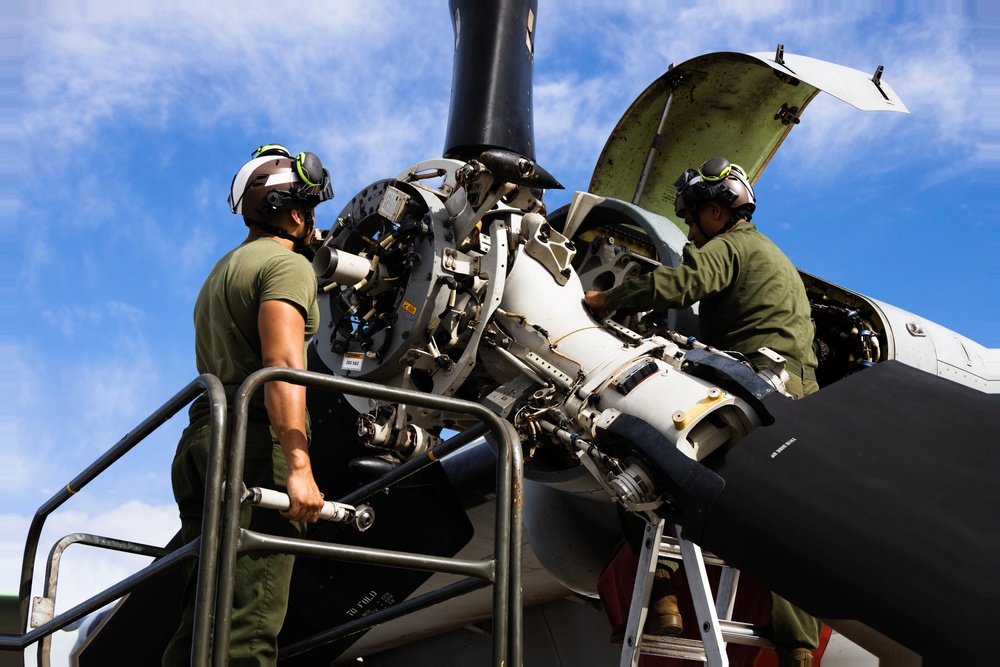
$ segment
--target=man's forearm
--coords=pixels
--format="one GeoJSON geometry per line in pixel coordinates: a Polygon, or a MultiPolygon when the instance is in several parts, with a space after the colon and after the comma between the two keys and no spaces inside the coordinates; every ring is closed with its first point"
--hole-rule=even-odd
{"type": "Polygon", "coordinates": [[[265,385],[265,404],[271,424],[280,443],[290,470],[311,469],[308,451],[308,439],[305,426],[306,390],[303,386],[282,382],[270,382],[265,385]]]}
{"type": "MultiPolygon", "coordinates": [[[[286,485],[290,502],[289,510],[281,514],[290,519],[313,522],[318,519],[323,500],[312,473],[306,430],[306,390],[304,386],[282,382],[270,382],[265,385],[264,401],[272,427],[278,439],[288,466],[286,485]]],[[[268,300],[261,303],[258,319],[258,328],[261,337],[262,365],[302,369],[303,365],[304,320],[301,312],[294,304],[280,300],[268,300]]]]}

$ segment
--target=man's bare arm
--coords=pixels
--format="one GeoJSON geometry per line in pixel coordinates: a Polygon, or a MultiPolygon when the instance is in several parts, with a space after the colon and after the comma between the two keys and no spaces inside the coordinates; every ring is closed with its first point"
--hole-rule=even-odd
{"type": "MultiPolygon", "coordinates": [[[[305,423],[306,399],[306,387],[282,382],[268,382],[264,388],[265,404],[271,424],[281,444],[289,469],[287,485],[291,508],[282,515],[297,521],[314,522],[318,520],[323,500],[312,474],[305,423]]],[[[261,341],[263,367],[277,366],[303,369],[304,317],[298,307],[285,300],[268,300],[261,303],[258,315],[258,328],[261,341]]]]}

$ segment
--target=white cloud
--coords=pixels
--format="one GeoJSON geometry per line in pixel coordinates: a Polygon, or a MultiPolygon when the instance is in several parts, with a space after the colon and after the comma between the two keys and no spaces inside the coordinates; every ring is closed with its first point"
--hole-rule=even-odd
{"type": "Polygon", "coordinates": [[[149,395],[149,389],[159,386],[161,378],[159,367],[152,357],[138,324],[134,309],[122,304],[109,304],[109,315],[115,319],[121,331],[120,336],[106,353],[109,356],[81,360],[65,380],[67,395],[81,397],[73,412],[81,422],[77,430],[86,451],[102,451],[116,442],[126,431],[122,426],[134,426],[157,407],[149,395]]]}
{"type": "MultiPolygon", "coordinates": [[[[328,156],[338,192],[349,192],[440,152],[447,115],[447,87],[451,64],[451,26],[446,14],[409,6],[384,7],[355,2],[339,3],[329,10],[276,22],[271,5],[255,1],[233,8],[184,4],[176,9],[134,7],[40,10],[32,36],[45,56],[26,73],[26,127],[30,133],[54,135],[53,149],[85,145],[102,123],[156,125],[181,119],[196,126],[247,125],[255,135],[276,127],[291,139],[309,137],[310,148],[328,156]],[[268,25],[267,39],[258,38],[260,25],[268,25]],[[292,102],[283,98],[282,91],[296,91],[292,102]]],[[[536,143],[549,160],[544,166],[555,173],[580,164],[579,155],[596,155],[627,103],[623,91],[633,98],[673,62],[679,63],[701,53],[720,50],[767,51],[782,40],[790,51],[865,69],[885,62],[886,76],[920,120],[909,123],[910,132],[949,143],[969,140],[967,116],[977,116],[967,46],[968,20],[944,4],[942,17],[917,15],[893,23],[861,3],[851,3],[849,11],[795,4],[713,3],[665,8],[637,2],[543,2],[536,48],[536,143]],[[873,32],[858,29],[867,21],[885,21],[876,43],[864,42],[873,32]],[[585,50],[587,75],[571,61],[585,50]],[[548,74],[550,63],[558,63],[560,74],[548,74]]],[[[796,160],[816,160],[821,146],[827,164],[845,161],[888,122],[816,101],[804,125],[793,132],[796,160]]],[[[120,218],[127,204],[96,195],[82,199],[76,225],[120,218]]],[[[101,187],[85,186],[80,193],[102,193],[101,187]]],[[[191,245],[177,249],[188,257],[191,245]]]]}
{"type": "Polygon", "coordinates": [[[81,305],[76,304],[72,305],[62,305],[44,310],[41,314],[42,322],[68,339],[77,335],[81,329],[91,329],[103,319],[101,309],[87,308],[81,305]]]}
{"type": "MultiPolygon", "coordinates": [[[[191,4],[174,9],[140,3],[108,9],[104,6],[41,11],[32,23],[32,39],[42,56],[25,74],[26,103],[25,128],[29,134],[47,133],[54,146],[65,148],[90,141],[96,125],[124,115],[131,123],[156,127],[183,117],[198,125],[210,126],[219,122],[258,122],[260,115],[283,126],[312,123],[317,107],[332,100],[350,100],[386,75],[374,68],[372,54],[388,47],[387,36],[406,29],[420,31],[423,23],[438,24],[416,9],[347,2],[295,17],[265,2],[249,2],[238,6],[191,4]]],[[[419,67],[430,64],[420,52],[407,54],[407,63],[419,67]]]]}
{"type": "Polygon", "coordinates": [[[917,122],[918,131],[924,135],[921,144],[932,151],[937,144],[964,147],[969,157],[975,159],[977,145],[984,134],[988,106],[984,103],[982,81],[976,67],[975,55],[966,42],[969,37],[968,27],[953,20],[944,20],[931,25],[925,25],[911,31],[906,38],[908,45],[912,45],[913,56],[900,64],[895,86],[906,98],[909,107],[917,122]]]}
{"type": "MultiPolygon", "coordinates": [[[[34,570],[32,596],[42,595],[46,563],[52,545],[64,536],[74,533],[86,533],[162,547],[180,529],[176,506],[171,505],[152,505],[137,501],[131,501],[110,510],[94,514],[73,510],[61,510],[49,517],[41,536],[34,570]]],[[[71,545],[65,551],[61,560],[56,598],[56,613],[64,612],[146,566],[151,560],[144,557],[123,554],[81,545],[71,545]]],[[[2,513],[0,522],[0,593],[17,595],[19,588],[24,545],[31,517],[2,513]]],[[[57,632],[53,637],[53,664],[66,664],[65,659],[75,640],[76,633],[57,632]]],[[[26,664],[34,664],[34,650],[33,646],[26,654],[26,664]]]]}

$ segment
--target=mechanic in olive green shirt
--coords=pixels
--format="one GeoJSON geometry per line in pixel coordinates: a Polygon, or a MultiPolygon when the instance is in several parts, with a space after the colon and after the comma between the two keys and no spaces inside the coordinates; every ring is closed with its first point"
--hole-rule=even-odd
{"type": "MultiPolygon", "coordinates": [[[[215,375],[223,383],[230,408],[239,386],[253,373],[265,367],[306,368],[306,344],[319,327],[316,278],[309,261],[299,251],[314,238],[314,207],[332,196],[328,173],[313,153],[301,153],[294,159],[282,145],[267,145],[259,148],[233,179],[230,198],[232,213],[242,214],[249,231],[246,240],[220,259],[204,283],[194,307],[196,364],[199,372],[215,375]]],[[[284,512],[241,505],[239,527],[281,537],[301,537],[305,524],[317,521],[324,501],[313,475],[309,453],[309,428],[305,386],[272,380],[251,398],[246,432],[243,483],[249,487],[260,487],[287,492],[290,507],[284,512]]],[[[225,647],[214,647],[232,667],[257,667],[277,664],[277,638],[286,614],[294,555],[282,553],[252,552],[238,555],[234,575],[228,654],[225,647]]],[[[181,519],[181,534],[185,544],[200,536],[211,428],[209,402],[202,395],[189,409],[190,423],[182,435],[172,463],[171,480],[181,519]]],[[[163,667],[191,665],[197,573],[193,566],[187,566],[181,621],[162,658],[163,667]]]]}
{"type": "MultiPolygon", "coordinates": [[[[662,266],[605,292],[589,291],[583,301],[601,320],[617,309],[664,311],[669,308],[685,308],[699,301],[700,341],[721,350],[739,352],[762,368],[768,359],[757,350],[765,346],[785,357],[789,378],[784,389],[796,399],[819,390],[815,377],[817,362],[812,347],[815,331],[805,287],[791,261],[749,221],[756,205],[753,190],[743,170],[724,158],[712,158],[697,170],[689,169],[674,183],[678,191],[674,210],[689,226],[689,241],[680,267],[662,266]]],[[[818,648],[820,622],[772,592],[772,636],[781,666],[808,667],[812,661],[811,649],[818,648]]],[[[676,571],[677,563],[659,561],[653,595],[660,588],[659,599],[650,599],[647,633],[651,623],[655,634],[675,634],[681,631],[681,620],[667,572],[676,571]]]]}
{"type": "Polygon", "coordinates": [[[695,174],[695,182],[682,189],[676,200],[677,214],[688,222],[690,244],[685,247],[682,263],[677,267],[661,267],[604,292],[587,292],[585,303],[601,316],[619,309],[664,311],[669,308],[686,308],[699,301],[700,340],[721,350],[739,352],[762,368],[768,361],[758,350],[766,346],[784,357],[790,378],[785,389],[793,396],[799,398],[819,389],[815,379],[816,359],[812,347],[815,332],[809,303],[799,273],[782,251],[749,221],[754,205],[752,191],[746,181],[737,177],[734,167],[729,177],[712,183],[695,174]],[[710,185],[697,193],[699,184],[710,185]]]}

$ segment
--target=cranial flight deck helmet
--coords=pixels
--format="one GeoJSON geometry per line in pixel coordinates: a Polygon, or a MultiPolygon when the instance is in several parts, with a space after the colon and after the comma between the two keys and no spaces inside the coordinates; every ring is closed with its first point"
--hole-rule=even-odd
{"type": "Polygon", "coordinates": [[[242,166],[233,179],[229,199],[232,212],[243,216],[247,222],[264,223],[278,211],[313,207],[333,197],[329,174],[316,154],[309,152],[301,152],[293,159],[285,147],[278,144],[267,144],[254,151],[251,160],[242,166]]]}
{"type": "Polygon", "coordinates": [[[707,160],[697,170],[688,168],[674,183],[677,193],[675,204],[675,214],[683,219],[688,211],[695,213],[701,204],[712,201],[727,205],[733,210],[733,217],[726,226],[726,230],[741,219],[750,220],[755,209],[755,195],[744,170],[740,166],[730,163],[726,158],[718,157],[707,160]]]}

